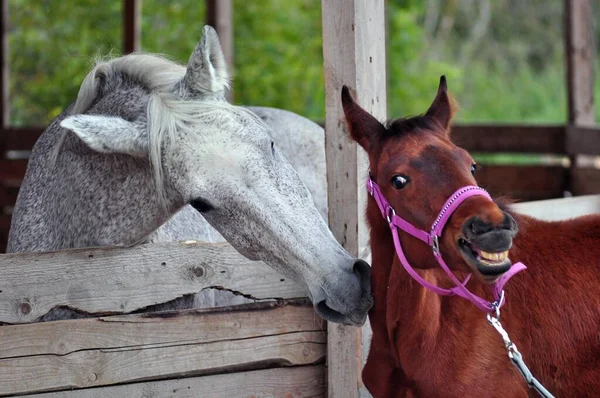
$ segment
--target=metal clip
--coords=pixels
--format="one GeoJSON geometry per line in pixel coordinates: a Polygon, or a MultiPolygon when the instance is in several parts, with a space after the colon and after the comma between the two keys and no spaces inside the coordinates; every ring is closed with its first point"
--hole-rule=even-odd
{"type": "Polygon", "coordinates": [[[368,185],[369,183],[369,189],[368,191],[371,196],[375,195],[374,194],[374,188],[372,179],[369,179],[368,185]]]}
{"type": "Polygon", "coordinates": [[[439,243],[438,236],[434,234],[433,233],[431,238],[432,244],[432,248],[434,252],[434,254],[439,255],[440,253],[439,243]]]}
{"type": "Polygon", "coordinates": [[[390,206],[388,206],[388,209],[386,217],[388,223],[392,225],[393,217],[396,216],[395,210],[390,206]]]}

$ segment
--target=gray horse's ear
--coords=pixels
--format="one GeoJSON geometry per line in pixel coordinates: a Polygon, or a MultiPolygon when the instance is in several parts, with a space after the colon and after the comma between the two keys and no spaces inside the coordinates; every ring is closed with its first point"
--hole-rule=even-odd
{"type": "Polygon", "coordinates": [[[203,29],[203,35],[200,41],[191,55],[188,62],[186,74],[181,82],[181,87],[188,95],[195,96],[222,92],[229,87],[229,76],[227,68],[227,64],[216,32],[212,27],[207,25],[203,29]]]}
{"type": "Polygon", "coordinates": [[[105,153],[123,153],[138,157],[144,157],[148,156],[148,142],[145,138],[145,133],[144,129],[135,124],[118,117],[114,117],[90,115],[81,115],[70,116],[61,121],[60,126],[72,131],[92,149],[98,152],[105,153]]]}

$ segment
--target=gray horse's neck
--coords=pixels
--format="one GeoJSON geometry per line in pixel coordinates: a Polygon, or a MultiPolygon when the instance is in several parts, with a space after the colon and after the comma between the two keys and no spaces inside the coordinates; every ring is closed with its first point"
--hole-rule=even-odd
{"type": "MultiPolygon", "coordinates": [[[[120,154],[108,155],[95,152],[90,149],[72,133],[63,131],[58,124],[68,113],[68,109],[50,125],[35,145],[13,216],[8,251],[44,251],[78,247],[101,246],[128,246],[143,242],[185,203],[175,194],[166,195],[171,199],[166,210],[158,200],[150,165],[148,160],[120,154]],[[59,144],[61,149],[54,160],[52,155],[59,144]],[[60,137],[66,133],[63,141],[60,137]],[[38,152],[45,155],[36,156],[38,152]]],[[[103,97],[92,106],[88,113],[119,116],[131,120],[144,114],[144,92],[129,90],[127,96],[117,92],[103,97]],[[124,104],[122,98],[127,98],[124,104]]]]}

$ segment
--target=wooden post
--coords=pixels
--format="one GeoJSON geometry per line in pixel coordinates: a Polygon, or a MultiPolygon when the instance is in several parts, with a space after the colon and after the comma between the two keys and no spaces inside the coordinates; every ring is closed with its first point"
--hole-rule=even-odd
{"type": "Polygon", "coordinates": [[[8,0],[0,0],[0,57],[0,131],[8,125],[9,113],[9,102],[8,57],[8,0]]]}
{"type": "MultiPolygon", "coordinates": [[[[565,24],[565,39],[567,82],[568,108],[567,144],[575,138],[571,132],[571,127],[590,126],[595,126],[594,85],[594,75],[593,64],[594,50],[592,37],[593,33],[593,19],[592,0],[564,0],[565,24]]],[[[574,177],[577,172],[578,164],[582,159],[576,155],[570,156],[571,163],[568,181],[566,188],[575,195],[574,177]]]]}
{"type": "MultiPolygon", "coordinates": [[[[232,0],[206,0],[207,20],[207,24],[213,27],[217,32],[225,57],[230,75],[233,80],[234,74],[233,43],[234,42],[233,29],[233,7],[232,0]]],[[[228,98],[231,102],[234,96],[230,90],[228,93],[228,98]]]]}
{"type": "MultiPolygon", "coordinates": [[[[385,0],[322,0],[322,14],[324,67],[326,90],[326,108],[325,135],[327,166],[329,216],[329,225],[334,235],[351,254],[360,256],[368,241],[364,213],[366,202],[366,192],[364,186],[367,170],[366,156],[362,149],[348,139],[341,101],[341,89],[343,85],[349,86],[359,104],[380,120],[386,119],[386,111],[385,0]]],[[[329,397],[342,398],[358,397],[361,364],[360,351],[360,329],[328,323],[328,349],[327,356],[329,397]]]]}
{"type": "Polygon", "coordinates": [[[593,17],[592,0],[565,0],[565,34],[567,69],[568,113],[568,123],[578,125],[595,125],[594,88],[594,73],[593,69],[594,45],[592,38],[593,34],[593,17]]]}
{"type": "Polygon", "coordinates": [[[124,0],[123,5],[123,55],[141,50],[141,46],[140,42],[141,38],[141,0],[124,0]]]}

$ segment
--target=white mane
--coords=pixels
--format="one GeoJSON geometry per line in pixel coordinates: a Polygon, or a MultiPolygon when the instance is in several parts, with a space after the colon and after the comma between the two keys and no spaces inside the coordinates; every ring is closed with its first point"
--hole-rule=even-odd
{"type": "Polygon", "coordinates": [[[172,156],[171,148],[177,133],[196,134],[201,130],[205,133],[211,129],[225,130],[229,131],[242,128],[249,118],[260,125],[266,128],[266,124],[256,115],[247,109],[233,105],[224,100],[208,99],[184,99],[176,88],[186,73],[186,67],[176,63],[161,55],[136,53],[108,60],[99,60],[83,81],[75,103],[70,114],[80,114],[86,112],[98,94],[98,83],[101,78],[107,83],[121,75],[125,75],[140,83],[151,91],[146,109],[147,131],[149,142],[149,157],[155,181],[157,192],[166,210],[166,202],[162,161],[172,156]]]}

